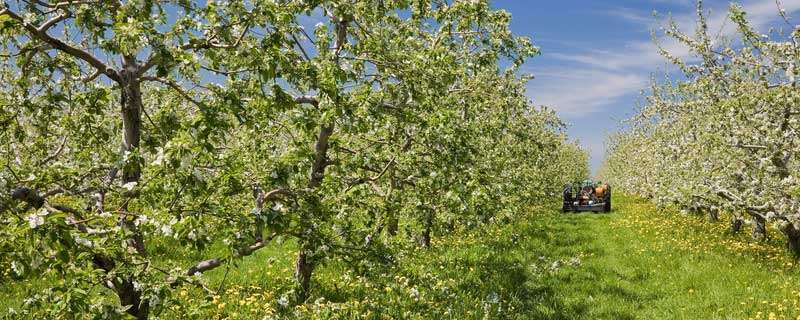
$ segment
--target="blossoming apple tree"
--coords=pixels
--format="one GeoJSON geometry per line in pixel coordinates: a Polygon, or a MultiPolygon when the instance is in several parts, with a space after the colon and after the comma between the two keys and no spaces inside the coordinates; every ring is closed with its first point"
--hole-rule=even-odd
{"type": "Polygon", "coordinates": [[[800,210],[797,185],[798,164],[797,159],[800,94],[797,88],[798,63],[800,59],[800,28],[793,24],[781,9],[777,15],[783,18],[782,25],[772,28],[770,34],[761,34],[751,26],[743,9],[737,6],[731,6],[729,17],[738,30],[738,36],[731,39],[712,40],[700,3],[695,35],[684,34],[674,22],[666,28],[667,34],[687,46],[693,54],[690,59],[682,59],[667,52],[662,52],[684,72],[686,78],[654,86],[641,113],[631,120],[629,129],[611,139],[610,155],[604,167],[604,175],[619,187],[649,197],[662,204],[673,204],[685,209],[707,211],[711,220],[716,220],[720,209],[732,213],[731,229],[737,232],[745,221],[751,224],[753,237],[760,239],[768,237],[766,224],[774,223],[787,239],[788,248],[795,254],[800,254],[800,210]]]}
{"type": "Polygon", "coordinates": [[[585,153],[565,140],[559,119],[549,110],[532,106],[524,91],[525,78],[519,75],[520,64],[538,52],[527,38],[514,36],[509,29],[509,13],[492,10],[487,1],[289,1],[168,1],[18,0],[0,5],[0,125],[0,246],[4,249],[0,263],[13,270],[15,280],[40,275],[48,289],[28,298],[18,314],[48,318],[78,314],[112,317],[123,314],[144,320],[174,302],[172,292],[179,286],[195,286],[210,293],[201,275],[254,253],[276,238],[292,239],[299,246],[295,269],[297,304],[309,297],[314,269],[335,256],[361,269],[375,263],[391,263],[391,240],[401,228],[429,247],[433,235],[450,231],[459,220],[476,225],[511,215],[555,194],[562,182],[585,174],[585,153]],[[227,253],[186,264],[178,255],[195,256],[209,246],[223,244],[227,253]]]}

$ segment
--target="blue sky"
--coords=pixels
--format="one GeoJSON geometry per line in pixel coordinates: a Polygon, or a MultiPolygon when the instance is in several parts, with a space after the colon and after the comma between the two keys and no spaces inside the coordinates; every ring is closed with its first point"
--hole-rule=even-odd
{"type": "MultiPolygon", "coordinates": [[[[695,15],[695,0],[562,0],[556,1],[534,0],[491,0],[492,6],[512,13],[512,29],[516,34],[529,36],[542,51],[542,55],[534,58],[524,66],[524,71],[535,76],[528,86],[528,94],[535,104],[551,106],[568,124],[568,134],[590,152],[592,169],[595,173],[604,158],[606,136],[618,129],[620,121],[632,116],[637,111],[641,90],[646,89],[652,75],[674,72],[674,68],[659,55],[652,40],[651,31],[658,29],[670,15],[687,31],[693,30],[695,15]],[[652,16],[655,11],[659,17],[652,16]]],[[[775,0],[744,0],[737,2],[744,6],[752,23],[765,33],[770,26],[782,26],[775,0]]],[[[725,21],[730,2],[723,0],[706,0],[705,5],[709,20],[709,30],[724,36],[732,36],[736,30],[725,21]]],[[[793,18],[793,24],[800,24],[800,0],[782,0],[782,6],[793,18]]],[[[687,50],[674,42],[666,41],[663,45],[678,56],[688,57],[687,50]]]]}

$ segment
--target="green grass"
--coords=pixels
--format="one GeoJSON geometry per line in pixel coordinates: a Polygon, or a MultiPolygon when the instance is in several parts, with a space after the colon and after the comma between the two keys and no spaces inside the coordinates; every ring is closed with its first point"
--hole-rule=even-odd
{"type": "MultiPolygon", "coordinates": [[[[222,318],[259,319],[265,316],[334,319],[485,319],[740,319],[757,318],[796,319],[800,313],[800,293],[793,287],[800,279],[794,263],[782,249],[779,242],[754,243],[745,235],[726,235],[724,223],[708,224],[698,217],[682,215],[675,211],[659,209],[638,199],[620,196],[615,199],[615,211],[609,214],[562,214],[555,208],[534,209],[515,222],[437,238],[431,250],[417,249],[409,244],[397,254],[398,263],[388,267],[377,267],[361,274],[345,269],[341,263],[327,264],[315,274],[312,296],[306,304],[294,307],[280,305],[277,300],[290,294],[294,247],[291,243],[274,245],[244,260],[225,274],[225,267],[205,275],[212,289],[224,288],[214,300],[205,300],[199,291],[189,288],[175,293],[180,299],[161,318],[222,318]]],[[[9,305],[23,295],[19,285],[5,284],[0,289],[3,303],[9,305]]]]}

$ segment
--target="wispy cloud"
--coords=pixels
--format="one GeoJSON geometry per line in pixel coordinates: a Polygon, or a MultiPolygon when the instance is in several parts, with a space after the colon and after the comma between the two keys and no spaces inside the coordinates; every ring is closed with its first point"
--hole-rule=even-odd
{"type": "MultiPolygon", "coordinates": [[[[563,66],[556,73],[551,70],[531,70],[537,77],[529,87],[529,92],[535,103],[549,105],[568,118],[580,118],[615,107],[620,98],[636,94],[646,87],[650,74],[659,71],[669,72],[671,68],[659,53],[657,46],[652,40],[640,40],[629,42],[622,46],[610,44],[604,47],[601,43],[593,43],[590,49],[551,53],[547,56],[562,62],[563,66]]],[[[756,29],[763,30],[779,21],[778,8],[773,0],[752,0],[743,2],[743,6],[748,15],[748,19],[756,29]]],[[[728,6],[723,6],[707,7],[709,29],[711,33],[724,37],[734,37],[736,30],[728,18],[728,6]]],[[[643,12],[630,9],[621,8],[607,12],[609,15],[623,19],[648,30],[664,25],[666,18],[649,17],[643,12]]],[[[673,40],[664,38],[659,40],[660,46],[675,56],[687,59],[691,59],[691,51],[683,45],[673,40]]],[[[690,6],[685,11],[671,17],[684,31],[693,32],[695,25],[696,13],[690,6]]],[[[784,1],[783,7],[790,15],[800,10],[800,0],[784,1]]],[[[669,1],[673,4],[690,5],[695,1],[669,1]]]]}
{"type": "Polygon", "coordinates": [[[652,11],[650,12],[646,12],[639,10],[628,8],[622,7],[624,8],[616,8],[609,10],[605,10],[600,13],[603,14],[614,17],[633,23],[637,25],[651,25],[655,26],[656,22],[652,11]]]}
{"type": "Polygon", "coordinates": [[[575,70],[549,71],[536,72],[537,80],[528,88],[529,94],[534,97],[534,103],[551,106],[563,115],[569,118],[593,113],[603,110],[614,103],[620,98],[631,93],[635,93],[647,84],[648,78],[640,74],[618,72],[597,68],[595,69],[579,71],[575,70]]]}

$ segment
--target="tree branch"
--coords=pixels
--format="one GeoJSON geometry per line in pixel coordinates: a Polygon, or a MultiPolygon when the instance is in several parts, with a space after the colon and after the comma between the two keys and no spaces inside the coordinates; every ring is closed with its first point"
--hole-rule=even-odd
{"type": "Polygon", "coordinates": [[[295,34],[290,32],[290,34],[293,40],[298,47],[305,58],[307,60],[311,60],[310,56],[308,55],[306,51],[301,44],[295,35],[295,34]]]}
{"type": "Polygon", "coordinates": [[[317,141],[315,147],[315,155],[308,187],[314,189],[321,185],[325,170],[328,164],[327,153],[329,146],[329,137],[333,134],[334,126],[333,122],[321,125],[317,141]]]}
{"type": "Polygon", "coordinates": [[[58,23],[71,17],[71,15],[69,12],[65,12],[47,21],[35,30],[40,33],[45,33],[53,26],[58,23]]]}
{"type": "Polygon", "coordinates": [[[295,97],[295,102],[301,104],[305,103],[313,105],[318,107],[319,105],[319,101],[317,97],[311,96],[298,96],[300,97],[295,97]]]}
{"type": "Polygon", "coordinates": [[[66,144],[67,140],[67,136],[64,136],[59,147],[57,148],[55,152],[36,164],[38,165],[36,166],[41,166],[46,164],[58,157],[62,152],[66,144]]]}
{"type": "Polygon", "coordinates": [[[276,200],[281,196],[288,196],[292,194],[291,191],[284,189],[276,189],[269,192],[267,192],[264,196],[264,200],[276,200]]]}
{"type": "Polygon", "coordinates": [[[241,35],[237,38],[233,44],[221,44],[217,42],[213,38],[191,41],[190,42],[179,46],[178,48],[182,50],[196,50],[217,48],[218,49],[229,49],[238,47],[243,39],[249,31],[250,25],[246,26],[241,35]]]}
{"type": "Polygon", "coordinates": [[[228,257],[215,258],[202,261],[189,268],[186,273],[187,276],[192,276],[196,274],[206,272],[214,269],[220,266],[225,262],[235,258],[242,258],[251,255],[258,250],[266,246],[277,234],[273,233],[265,240],[256,242],[247,247],[243,248],[232,256],[228,257]]]}
{"type": "Polygon", "coordinates": [[[47,34],[46,30],[42,30],[30,24],[25,22],[21,16],[7,8],[0,11],[0,15],[5,15],[21,23],[26,30],[30,33],[33,38],[36,38],[49,44],[55,49],[63,52],[73,57],[77,58],[86,62],[113,80],[117,82],[121,80],[117,72],[95,57],[87,51],[71,46],[59,39],[53,37],[47,34]]]}
{"type": "Polygon", "coordinates": [[[175,82],[171,80],[157,77],[142,77],[141,80],[144,81],[152,81],[159,82],[163,84],[167,85],[176,91],[180,95],[197,106],[202,108],[203,104],[201,102],[194,99],[190,96],[188,94],[180,85],[175,82]]]}
{"type": "Polygon", "coordinates": [[[740,144],[733,144],[734,147],[737,147],[745,149],[758,150],[764,150],[769,148],[766,146],[758,145],[744,144],[738,143],[740,144]]]}
{"type": "Polygon", "coordinates": [[[207,66],[201,65],[200,68],[212,72],[226,76],[230,76],[231,74],[235,74],[254,71],[254,69],[244,69],[229,71],[221,70],[212,68],[207,66]]]}
{"type": "Polygon", "coordinates": [[[739,203],[741,207],[742,207],[751,212],[755,212],[760,213],[772,210],[772,207],[767,203],[757,206],[748,205],[744,204],[744,200],[740,197],[735,195],[731,192],[727,190],[723,189],[717,190],[717,195],[725,199],[735,203],[739,203]]]}

